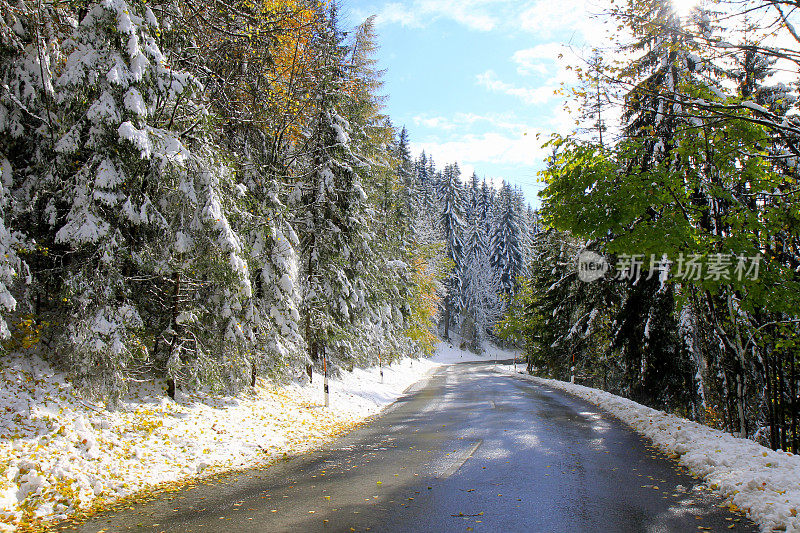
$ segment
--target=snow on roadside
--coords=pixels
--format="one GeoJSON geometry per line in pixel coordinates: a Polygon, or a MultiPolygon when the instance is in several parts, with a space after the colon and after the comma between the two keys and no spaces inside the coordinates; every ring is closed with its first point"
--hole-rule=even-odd
{"type": "MultiPolygon", "coordinates": [[[[355,422],[378,413],[384,408],[398,399],[408,387],[421,379],[440,365],[432,359],[404,359],[387,366],[364,369],[356,368],[351,372],[342,373],[341,377],[330,380],[330,408],[332,412],[355,422]],[[381,369],[384,375],[382,381],[380,375],[381,369]]],[[[293,391],[310,404],[321,405],[325,401],[322,387],[323,377],[315,374],[313,386],[293,384],[286,389],[293,391]]]]}
{"type": "Polygon", "coordinates": [[[98,502],[108,502],[139,492],[158,484],[235,468],[269,464],[282,457],[303,452],[353,428],[359,422],[396,400],[404,390],[439,365],[428,360],[403,360],[385,368],[382,384],[378,368],[358,369],[330,381],[331,407],[322,407],[322,376],[316,375],[312,385],[293,384],[281,387],[261,381],[256,388],[235,396],[179,393],[173,402],[156,383],[136,384],[117,409],[107,409],[103,403],[87,400],[64,377],[38,358],[0,359],[0,531],[13,531],[21,524],[63,519],[98,502]]]}
{"type": "Polygon", "coordinates": [[[458,337],[454,336],[452,342],[441,341],[436,347],[436,352],[430,361],[443,364],[450,364],[466,362],[488,362],[496,360],[505,360],[514,358],[514,352],[510,351],[506,351],[488,342],[483,344],[483,352],[480,354],[476,354],[467,350],[463,350],[457,347],[460,343],[458,337]]]}
{"type": "Polygon", "coordinates": [[[459,349],[457,341],[450,342],[442,341],[436,347],[435,355],[430,359],[436,363],[445,364],[451,364],[464,362],[487,361],[491,359],[485,354],[479,355],[466,350],[459,349]]]}
{"type": "MultiPolygon", "coordinates": [[[[705,482],[742,510],[765,531],[800,531],[800,456],[781,451],[774,451],[747,439],[737,438],[729,434],[683,418],[647,407],[627,399],[599,390],[555,380],[528,377],[532,380],[569,393],[592,402],[615,416],[649,439],[663,451],[678,458],[693,473],[704,478],[705,482]]],[[[503,370],[510,371],[512,367],[504,366],[503,370]]]]}

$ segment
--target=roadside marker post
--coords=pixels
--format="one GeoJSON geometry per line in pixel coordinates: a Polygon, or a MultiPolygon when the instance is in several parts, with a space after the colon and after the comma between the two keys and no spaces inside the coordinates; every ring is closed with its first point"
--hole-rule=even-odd
{"type": "Polygon", "coordinates": [[[324,378],[324,387],[323,385],[324,393],[324,404],[327,408],[330,404],[329,395],[329,384],[328,373],[327,356],[327,352],[323,350],[323,356],[324,378]]]}
{"type": "Polygon", "coordinates": [[[573,351],[572,356],[572,365],[570,369],[571,374],[570,379],[570,383],[575,383],[575,355],[573,351]]]}

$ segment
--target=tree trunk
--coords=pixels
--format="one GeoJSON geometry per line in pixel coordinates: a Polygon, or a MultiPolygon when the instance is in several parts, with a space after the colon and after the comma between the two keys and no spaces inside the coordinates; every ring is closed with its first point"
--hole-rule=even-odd
{"type": "MultiPolygon", "coordinates": [[[[310,363],[306,365],[306,372],[309,377],[309,383],[313,383],[313,365],[317,358],[317,348],[315,339],[316,333],[312,327],[312,314],[313,310],[307,304],[306,309],[305,323],[306,333],[306,340],[308,348],[308,354],[310,363]]],[[[314,266],[310,258],[315,256],[315,248],[316,238],[312,233],[311,238],[309,257],[307,268],[308,284],[310,285],[313,279],[314,273],[314,266]]]]}
{"type": "MultiPolygon", "coordinates": [[[[179,340],[177,319],[179,315],[180,305],[181,275],[177,270],[173,275],[174,290],[171,313],[170,327],[172,331],[172,335],[170,345],[169,360],[173,355],[178,348],[179,340]]],[[[175,380],[173,376],[169,376],[167,382],[167,393],[171,399],[175,400],[176,386],[175,380]]]]}
{"type": "Polygon", "coordinates": [[[319,359],[320,347],[319,343],[315,341],[309,341],[308,346],[310,363],[306,365],[306,372],[309,377],[309,382],[312,383],[313,381],[313,373],[314,363],[319,359]]]}
{"type": "MultiPolygon", "coordinates": [[[[785,451],[787,447],[786,400],[785,401],[786,396],[783,357],[781,356],[778,366],[777,376],[779,381],[778,385],[779,399],[779,409],[780,415],[779,419],[780,425],[780,448],[785,451]]],[[[783,351],[780,352],[782,355],[783,351]]]]}
{"type": "Polygon", "coordinates": [[[744,384],[743,369],[740,368],[736,375],[736,387],[737,395],[736,399],[737,403],[738,429],[739,437],[743,438],[747,438],[746,415],[744,393],[744,384]]]}
{"type": "Polygon", "coordinates": [[[738,361],[737,384],[737,409],[739,421],[739,435],[742,439],[747,437],[747,423],[745,405],[745,373],[747,368],[746,363],[746,348],[743,344],[740,329],[737,324],[737,314],[733,307],[732,291],[728,290],[727,299],[727,305],[732,327],[734,331],[734,338],[729,341],[738,361]]]}
{"type": "Polygon", "coordinates": [[[445,302],[444,325],[444,334],[445,340],[450,340],[449,334],[450,312],[450,305],[446,298],[445,302]]]}
{"type": "Polygon", "coordinates": [[[798,395],[800,393],[797,389],[796,370],[795,365],[796,361],[796,349],[793,349],[791,353],[790,380],[791,414],[792,449],[793,454],[797,454],[800,450],[800,442],[798,439],[798,395]]]}
{"type": "Polygon", "coordinates": [[[765,356],[763,365],[764,371],[764,375],[766,386],[766,397],[768,421],[770,429],[770,447],[774,450],[778,448],[777,439],[777,423],[775,409],[775,396],[772,381],[772,374],[770,366],[771,362],[771,357],[768,352],[765,356]]]}

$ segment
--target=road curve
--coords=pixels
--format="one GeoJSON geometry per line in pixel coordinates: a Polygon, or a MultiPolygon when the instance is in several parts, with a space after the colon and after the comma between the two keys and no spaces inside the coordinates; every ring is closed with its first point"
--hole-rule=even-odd
{"type": "Polygon", "coordinates": [[[722,501],[628,427],[593,405],[522,378],[494,371],[490,363],[464,363],[445,367],[414,387],[368,426],[359,429],[321,449],[267,468],[230,476],[152,501],[122,512],[98,515],[72,531],[260,532],[374,531],[397,532],[501,531],[506,532],[627,532],[759,531],[751,521],[729,511],[722,501]]]}

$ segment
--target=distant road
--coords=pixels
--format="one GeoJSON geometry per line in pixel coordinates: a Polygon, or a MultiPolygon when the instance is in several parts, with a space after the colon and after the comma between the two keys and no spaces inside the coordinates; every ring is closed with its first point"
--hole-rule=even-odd
{"type": "Polygon", "coordinates": [[[121,513],[101,515],[82,525],[77,531],[260,532],[373,531],[388,532],[629,532],[758,531],[753,523],[729,511],[720,499],[704,489],[674,462],[651,448],[645,439],[593,405],[518,377],[493,371],[493,363],[465,363],[444,367],[422,382],[370,424],[316,452],[264,469],[230,476],[221,481],[169,495],[121,513]]]}

